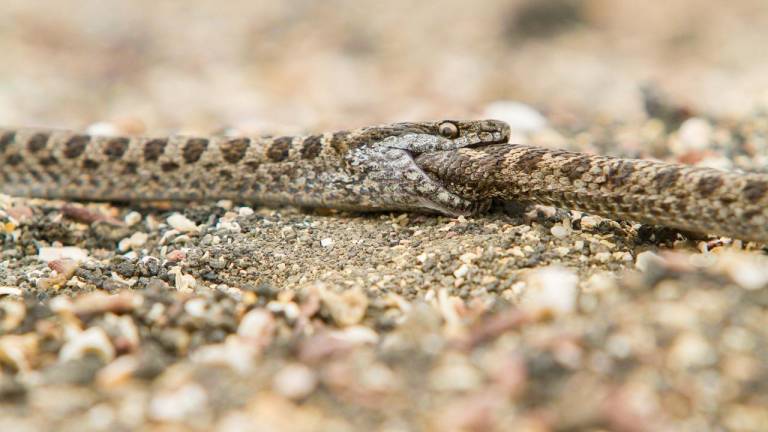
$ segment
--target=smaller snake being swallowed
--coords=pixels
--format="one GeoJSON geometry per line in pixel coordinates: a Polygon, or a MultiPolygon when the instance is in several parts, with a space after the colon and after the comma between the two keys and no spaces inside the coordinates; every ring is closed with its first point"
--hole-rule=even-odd
{"type": "Polygon", "coordinates": [[[403,123],[295,137],[191,137],[185,136],[149,137],[96,136],[68,131],[35,129],[0,129],[0,191],[15,196],[112,201],[229,199],[271,205],[283,204],[360,211],[392,210],[437,212],[454,216],[475,214],[488,208],[491,198],[536,202],[600,215],[758,241],[768,241],[768,175],[736,173],[641,160],[618,159],[507,143],[510,132],[508,124],[494,120],[448,121],[403,123]]]}

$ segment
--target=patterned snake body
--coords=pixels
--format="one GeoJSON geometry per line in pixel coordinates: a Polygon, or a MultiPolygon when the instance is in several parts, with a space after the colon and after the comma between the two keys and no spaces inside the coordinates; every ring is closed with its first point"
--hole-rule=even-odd
{"type": "Polygon", "coordinates": [[[284,204],[365,211],[376,210],[430,210],[453,215],[474,213],[479,210],[476,203],[451,194],[414,164],[413,155],[434,151],[456,149],[465,146],[507,142],[510,128],[503,122],[488,120],[402,123],[322,134],[292,137],[199,137],[177,136],[153,138],[144,137],[95,136],[67,131],[28,129],[0,129],[0,191],[11,195],[69,199],[122,201],[231,199],[271,205],[284,204]]]}
{"type": "Polygon", "coordinates": [[[662,225],[699,233],[710,233],[749,240],[768,241],[768,174],[741,173],[643,160],[630,160],[513,144],[498,144],[446,152],[433,152],[420,155],[417,159],[418,165],[432,177],[440,180],[450,191],[466,198],[478,200],[490,198],[536,202],[608,217],[662,225]]]}
{"type": "Polygon", "coordinates": [[[96,136],[66,131],[31,129],[0,129],[0,191],[16,196],[115,201],[231,199],[271,205],[282,204],[363,211],[380,210],[435,211],[453,216],[473,214],[486,208],[492,198],[538,202],[604,216],[758,241],[768,241],[768,175],[736,173],[641,160],[625,160],[507,143],[510,129],[504,122],[484,120],[402,123],[300,137],[196,137],[174,136],[161,138],[96,136]]]}

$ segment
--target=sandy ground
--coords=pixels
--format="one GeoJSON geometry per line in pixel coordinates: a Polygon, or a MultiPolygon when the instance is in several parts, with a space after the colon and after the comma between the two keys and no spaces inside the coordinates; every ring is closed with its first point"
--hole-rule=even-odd
{"type": "MultiPolygon", "coordinates": [[[[545,207],[497,203],[487,215],[458,219],[416,214],[359,214],[266,207],[234,202],[148,205],[48,201],[0,196],[0,430],[539,430],[768,430],[768,261],[764,245],[684,233],[545,207]]],[[[640,1],[487,1],[480,7],[469,2],[344,1],[232,2],[105,2],[95,1],[7,1],[0,16],[0,123],[103,130],[125,133],[214,132],[228,126],[249,133],[318,131],[400,120],[493,116],[512,123],[515,141],[588,152],[757,171],[768,170],[768,64],[760,60],[768,14],[762,1],[667,1],[659,8],[640,1]]]]}

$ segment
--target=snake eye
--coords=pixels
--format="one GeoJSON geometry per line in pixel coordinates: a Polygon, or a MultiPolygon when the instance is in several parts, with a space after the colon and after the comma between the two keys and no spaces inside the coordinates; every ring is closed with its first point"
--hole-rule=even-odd
{"type": "Polygon", "coordinates": [[[439,134],[444,137],[451,139],[455,138],[459,135],[459,131],[457,126],[453,123],[449,122],[444,122],[439,125],[438,130],[439,134]]]}

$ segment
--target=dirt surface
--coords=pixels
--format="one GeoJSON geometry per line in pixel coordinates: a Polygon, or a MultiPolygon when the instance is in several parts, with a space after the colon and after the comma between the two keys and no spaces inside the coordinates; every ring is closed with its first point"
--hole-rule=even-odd
{"type": "MultiPolygon", "coordinates": [[[[612,220],[547,207],[498,202],[486,216],[456,219],[418,214],[347,214],[329,210],[271,209],[248,203],[75,203],[0,196],[0,430],[405,430],[619,430],[768,430],[768,259],[764,245],[612,220]]],[[[7,66],[0,69],[0,120],[3,124],[85,128],[106,133],[214,132],[229,127],[250,133],[316,131],[400,120],[490,116],[511,122],[515,141],[588,152],[756,171],[768,171],[767,64],[759,60],[768,13],[762,2],[668,1],[654,9],[639,1],[487,1],[482,8],[463,1],[413,2],[148,2],[9,2],[0,18],[0,44],[7,66]]]]}

